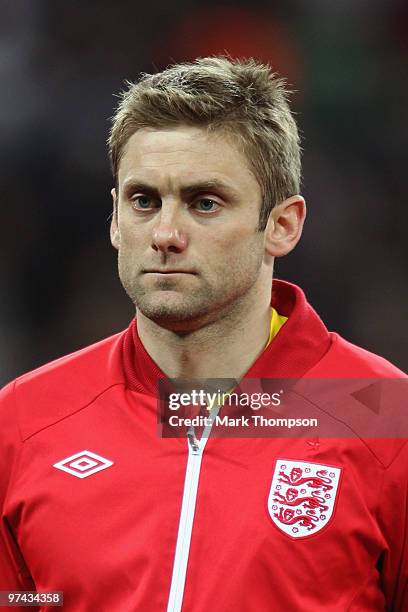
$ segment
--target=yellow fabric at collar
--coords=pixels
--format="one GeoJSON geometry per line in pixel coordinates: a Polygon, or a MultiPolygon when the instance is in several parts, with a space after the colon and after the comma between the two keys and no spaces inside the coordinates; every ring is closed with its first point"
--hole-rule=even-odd
{"type": "Polygon", "coordinates": [[[272,312],[270,328],[270,333],[268,342],[265,348],[268,346],[288,319],[289,318],[279,314],[272,306],[272,312]]]}

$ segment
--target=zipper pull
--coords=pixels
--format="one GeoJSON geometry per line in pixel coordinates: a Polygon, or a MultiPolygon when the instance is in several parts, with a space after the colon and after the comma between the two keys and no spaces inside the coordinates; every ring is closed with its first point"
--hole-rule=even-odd
{"type": "Polygon", "coordinates": [[[200,454],[200,448],[199,443],[195,435],[194,427],[190,426],[187,431],[187,436],[189,444],[191,450],[194,455],[200,454]]]}

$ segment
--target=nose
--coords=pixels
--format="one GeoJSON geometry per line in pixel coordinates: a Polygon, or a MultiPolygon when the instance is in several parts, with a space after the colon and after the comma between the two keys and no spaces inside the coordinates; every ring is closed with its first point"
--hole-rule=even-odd
{"type": "Polygon", "coordinates": [[[176,218],[176,215],[163,215],[163,207],[157,225],[153,228],[152,235],[152,246],[154,250],[161,251],[165,253],[170,252],[176,252],[176,253],[184,251],[187,246],[187,238],[185,233],[181,228],[176,218]]]}

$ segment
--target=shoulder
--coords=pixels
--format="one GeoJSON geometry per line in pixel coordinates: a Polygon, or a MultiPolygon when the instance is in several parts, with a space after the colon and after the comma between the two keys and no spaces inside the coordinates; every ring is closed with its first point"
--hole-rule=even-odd
{"type": "Polygon", "coordinates": [[[390,466],[402,450],[407,447],[407,427],[406,410],[408,393],[407,376],[404,372],[384,358],[349,342],[335,333],[331,333],[331,347],[323,358],[307,375],[309,390],[315,401],[317,396],[319,406],[339,424],[340,432],[337,437],[343,436],[360,438],[384,467],[390,466]]]}
{"type": "Polygon", "coordinates": [[[123,370],[121,364],[121,349],[124,331],[87,347],[53,361],[17,378],[6,386],[0,393],[0,421],[15,420],[19,425],[21,437],[25,439],[30,433],[39,429],[45,424],[55,422],[91,402],[96,397],[112,386],[124,383],[123,370]]]}
{"type": "Polygon", "coordinates": [[[405,373],[386,359],[378,355],[364,349],[346,340],[336,333],[330,333],[331,339],[331,345],[329,350],[320,362],[313,369],[313,376],[317,376],[337,378],[339,377],[356,378],[404,378],[408,376],[405,373]]]}

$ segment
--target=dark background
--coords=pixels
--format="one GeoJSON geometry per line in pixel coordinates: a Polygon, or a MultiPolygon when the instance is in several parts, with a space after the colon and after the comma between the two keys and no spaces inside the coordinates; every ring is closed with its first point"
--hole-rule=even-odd
{"type": "Polygon", "coordinates": [[[407,370],[408,352],[406,348],[408,224],[406,193],[408,126],[408,3],[404,0],[297,0],[193,3],[181,0],[170,2],[105,1],[7,0],[0,3],[0,157],[1,221],[0,382],[123,329],[134,313],[116,277],[116,257],[108,240],[111,180],[105,145],[109,119],[117,102],[115,98],[125,79],[136,79],[140,71],[152,72],[174,61],[225,51],[236,57],[254,56],[272,64],[297,91],[292,101],[304,139],[304,193],[310,210],[303,240],[294,253],[276,263],[276,276],[299,283],[328,326],[352,341],[381,354],[407,370]]]}

